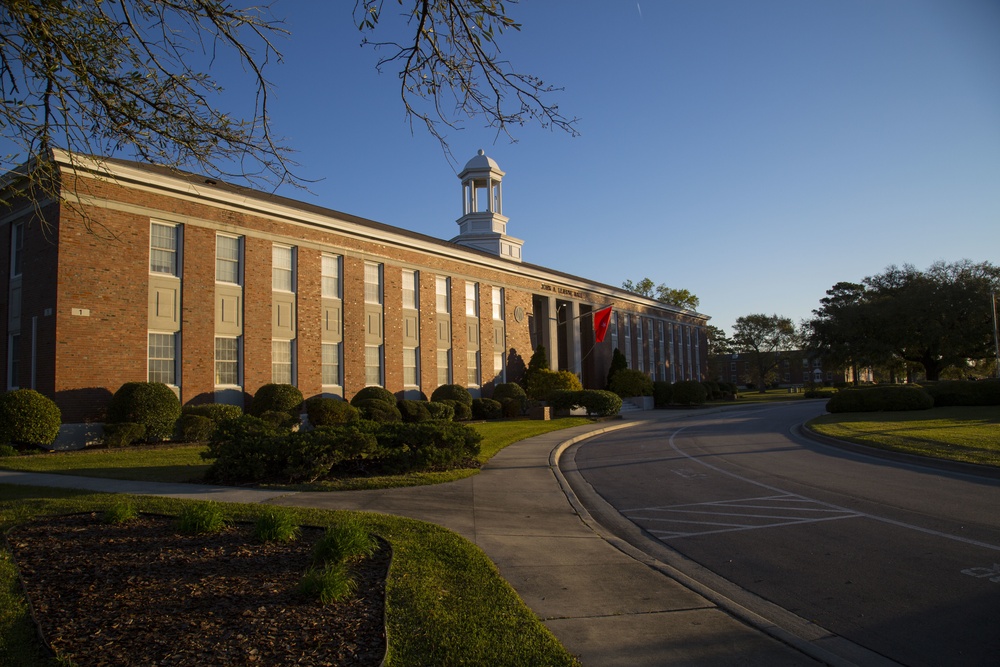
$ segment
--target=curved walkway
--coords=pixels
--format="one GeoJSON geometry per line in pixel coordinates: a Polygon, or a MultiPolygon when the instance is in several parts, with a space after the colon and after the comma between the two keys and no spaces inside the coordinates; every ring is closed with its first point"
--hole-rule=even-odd
{"type": "MultiPolygon", "coordinates": [[[[457,532],[476,544],[497,564],[498,570],[571,653],[578,655],[585,667],[627,665],[636,667],[670,665],[705,667],[740,665],[811,665],[822,664],[768,634],[742,622],[663,571],[613,545],[590,521],[557,467],[559,453],[575,442],[613,429],[626,428],[644,420],[643,412],[619,422],[585,425],[519,441],[494,456],[478,475],[448,484],[367,491],[291,493],[198,485],[144,483],[43,474],[0,471],[0,482],[230,502],[263,502],[288,506],[369,511],[399,515],[435,523],[457,532]]],[[[686,413],[670,412],[669,419],[683,418],[686,413]]]]}

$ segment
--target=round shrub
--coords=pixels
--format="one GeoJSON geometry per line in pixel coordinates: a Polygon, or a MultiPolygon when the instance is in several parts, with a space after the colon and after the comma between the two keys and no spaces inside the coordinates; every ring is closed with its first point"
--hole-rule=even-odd
{"type": "Polygon", "coordinates": [[[261,419],[280,429],[291,429],[300,424],[300,418],[297,414],[293,415],[286,412],[274,410],[268,410],[257,416],[261,419]]]}
{"type": "Polygon", "coordinates": [[[503,416],[507,418],[515,418],[521,416],[523,413],[526,402],[515,398],[504,398],[501,402],[503,416]]]}
{"type": "Polygon", "coordinates": [[[238,418],[243,415],[243,411],[241,407],[235,405],[216,403],[210,403],[187,406],[183,408],[183,414],[188,414],[201,416],[209,419],[216,424],[228,419],[238,418]]]}
{"type": "Polygon", "coordinates": [[[417,423],[431,420],[432,416],[426,401],[421,401],[405,399],[398,402],[397,406],[402,416],[403,421],[409,423],[417,423]]]}
{"type": "Polygon", "coordinates": [[[685,405],[699,405],[705,402],[707,398],[707,391],[702,383],[693,380],[675,382],[672,386],[672,402],[676,404],[685,405]]]}
{"type": "Polygon", "coordinates": [[[402,416],[400,411],[394,403],[388,403],[380,399],[374,398],[358,400],[354,405],[358,410],[363,419],[379,422],[397,422],[402,421],[402,416]]]}
{"type": "Polygon", "coordinates": [[[0,395],[0,442],[44,446],[52,445],[58,435],[61,424],[61,412],[52,400],[36,391],[29,389],[18,389],[0,395]]]}
{"type": "Polygon", "coordinates": [[[105,423],[103,431],[103,443],[110,448],[125,447],[142,440],[145,436],[146,430],[144,425],[130,422],[119,422],[117,423],[105,423]]]}
{"type": "Polygon", "coordinates": [[[383,387],[379,386],[369,386],[362,389],[355,394],[350,401],[353,406],[358,407],[361,401],[374,400],[379,400],[390,405],[395,406],[397,402],[395,395],[383,387]]]}
{"type": "Polygon", "coordinates": [[[612,376],[610,382],[610,391],[623,398],[642,396],[652,396],[654,388],[652,380],[644,373],[638,370],[632,369],[625,369],[619,371],[612,376]]]}
{"type": "Polygon", "coordinates": [[[578,393],[578,399],[579,405],[587,410],[588,415],[591,415],[604,417],[617,415],[620,411],[622,404],[622,398],[614,392],[602,390],[584,390],[578,393]]]}
{"type": "Polygon", "coordinates": [[[653,387],[654,407],[663,407],[669,405],[672,399],[672,386],[669,382],[663,381],[657,381],[653,383],[653,387]]]}
{"type": "Polygon", "coordinates": [[[450,405],[440,402],[432,402],[427,403],[427,408],[431,416],[431,420],[450,421],[455,420],[455,409],[450,405]]]}
{"type": "Polygon", "coordinates": [[[181,415],[181,407],[178,399],[171,388],[162,383],[140,382],[131,382],[123,384],[112,398],[108,408],[108,422],[113,423],[131,422],[145,425],[145,438],[149,440],[162,440],[170,437],[173,433],[176,422],[181,415]]]}
{"type": "Polygon", "coordinates": [[[334,467],[346,461],[355,461],[369,457],[377,451],[377,442],[374,434],[358,430],[352,426],[333,426],[331,427],[319,427],[310,431],[289,434],[285,440],[286,464],[283,474],[289,482],[309,482],[328,476],[334,467]]]}
{"type": "Polygon", "coordinates": [[[472,405],[472,413],[475,418],[480,419],[491,420],[500,419],[503,415],[502,404],[498,401],[487,398],[478,398],[473,400],[472,405]]]}
{"type": "Polygon", "coordinates": [[[458,402],[463,404],[471,409],[473,398],[466,388],[456,384],[447,384],[439,386],[435,389],[431,396],[431,401],[444,401],[449,400],[458,402]]]}
{"type": "Polygon", "coordinates": [[[833,395],[827,403],[826,408],[830,413],[926,410],[934,407],[934,399],[920,387],[915,385],[890,385],[841,390],[833,395]]]}
{"type": "Polygon", "coordinates": [[[257,417],[245,415],[238,418],[223,421],[217,426],[209,440],[208,450],[202,453],[202,458],[214,460],[206,475],[209,480],[227,483],[255,482],[279,478],[287,464],[286,446],[276,427],[257,417]]]}
{"type": "Polygon", "coordinates": [[[548,400],[549,405],[553,410],[562,411],[567,411],[571,410],[579,405],[579,396],[583,391],[561,390],[550,392],[548,400]]]}
{"type": "Polygon", "coordinates": [[[215,428],[215,422],[211,419],[205,416],[189,413],[184,413],[177,422],[176,431],[176,439],[181,442],[202,442],[208,440],[215,428]]]}
{"type": "Polygon", "coordinates": [[[251,402],[248,413],[254,416],[261,416],[266,412],[283,412],[293,416],[298,420],[303,401],[303,395],[297,387],[289,384],[272,384],[264,384],[255,394],[251,402]]]}
{"type": "Polygon", "coordinates": [[[521,385],[512,382],[497,384],[492,395],[492,399],[502,403],[507,399],[514,399],[520,401],[523,407],[528,398],[526,393],[521,385]]]}
{"type": "Polygon", "coordinates": [[[472,413],[471,406],[459,401],[450,399],[444,399],[440,400],[432,401],[432,403],[440,403],[450,407],[454,412],[452,419],[454,421],[466,421],[472,419],[472,413]]]}
{"type": "Polygon", "coordinates": [[[339,425],[349,423],[360,419],[360,412],[348,402],[339,399],[328,397],[314,397],[305,402],[306,411],[310,422],[314,427],[339,425]]]}
{"type": "Polygon", "coordinates": [[[574,391],[582,390],[582,385],[576,375],[567,370],[557,371],[538,369],[529,375],[527,393],[530,398],[547,401],[552,393],[559,390],[574,391]]]}

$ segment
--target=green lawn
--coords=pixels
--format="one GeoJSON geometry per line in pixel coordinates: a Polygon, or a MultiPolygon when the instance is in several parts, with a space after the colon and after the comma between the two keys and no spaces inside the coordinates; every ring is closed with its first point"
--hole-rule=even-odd
{"type": "Polygon", "coordinates": [[[1000,407],[945,407],[922,411],[828,414],[809,421],[807,427],[820,434],[860,444],[894,451],[978,464],[1000,466],[1000,407]]]}
{"type": "MultiPolygon", "coordinates": [[[[455,533],[427,523],[372,513],[355,513],[357,519],[392,545],[393,556],[386,587],[387,666],[457,665],[573,665],[577,663],[503,579],[491,561],[477,547],[455,533]]],[[[10,552],[0,547],[0,665],[12,667],[56,667],[62,663],[46,658],[18,585],[16,571],[10,552]]],[[[68,490],[0,485],[0,528],[5,532],[14,524],[34,516],[106,509],[118,496],[68,490]]],[[[176,515],[186,503],[172,499],[136,497],[131,499],[139,510],[176,515]]],[[[349,513],[313,510],[292,509],[300,525],[326,526],[349,513]]],[[[222,504],[228,516],[236,520],[252,520],[262,508],[256,505],[222,504]]]]}
{"type": "MultiPolygon", "coordinates": [[[[29,456],[0,457],[0,469],[75,475],[128,480],[164,482],[188,482],[201,480],[210,465],[199,454],[207,448],[203,445],[184,444],[133,447],[117,449],[96,449],[38,454],[29,456]]],[[[505,447],[517,441],[552,431],[592,423],[587,418],[563,418],[548,421],[536,420],[521,420],[477,423],[470,425],[483,435],[478,463],[484,463],[505,447]]],[[[299,490],[327,490],[331,491],[398,487],[432,484],[452,481],[477,474],[477,467],[440,472],[419,472],[390,476],[344,478],[285,488],[299,490]]]]}

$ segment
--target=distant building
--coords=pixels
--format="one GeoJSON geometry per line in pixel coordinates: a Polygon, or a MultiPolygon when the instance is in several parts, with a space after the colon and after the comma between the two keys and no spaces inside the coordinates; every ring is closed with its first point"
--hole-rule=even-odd
{"type": "MultiPolygon", "coordinates": [[[[778,363],[768,381],[780,386],[791,386],[814,385],[833,386],[837,384],[853,382],[853,373],[851,369],[824,367],[821,359],[816,355],[803,350],[791,350],[778,353],[778,363]]],[[[755,367],[749,355],[736,353],[718,355],[712,355],[709,360],[709,375],[714,379],[743,386],[755,382],[755,367]]],[[[859,381],[865,383],[872,381],[871,369],[861,369],[859,381]]]]}
{"type": "MultiPolygon", "coordinates": [[[[55,399],[66,423],[100,422],[111,395],[126,381],[158,381],[172,386],[184,404],[219,402],[242,404],[265,383],[295,384],[305,396],[330,395],[349,399],[364,386],[381,385],[401,397],[429,396],[440,384],[457,383],[487,397],[496,383],[517,379],[537,345],[546,345],[551,366],[576,372],[587,388],[603,388],[614,347],[620,348],[634,367],[659,380],[704,379],[707,373],[705,315],[671,306],[607,285],[524,262],[522,240],[508,235],[499,165],[480,151],[460,173],[463,206],[458,235],[446,241],[306,203],[155,166],[55,151],[53,157],[61,176],[60,197],[46,201],[12,201],[0,215],[0,293],[3,329],[0,373],[8,388],[31,387],[55,399]],[[609,304],[616,310],[605,342],[596,344],[591,313],[609,304]]],[[[19,176],[11,172],[0,186],[9,189],[19,176]]],[[[610,226],[604,236],[610,241],[617,230],[610,226]]]]}

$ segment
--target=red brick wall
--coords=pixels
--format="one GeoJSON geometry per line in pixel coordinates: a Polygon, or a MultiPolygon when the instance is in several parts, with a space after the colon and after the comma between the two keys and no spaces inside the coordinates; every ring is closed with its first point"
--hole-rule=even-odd
{"type": "Polygon", "coordinates": [[[216,231],[187,224],[183,230],[183,254],[181,312],[181,399],[183,404],[214,402],[215,277],[216,231]]]}

